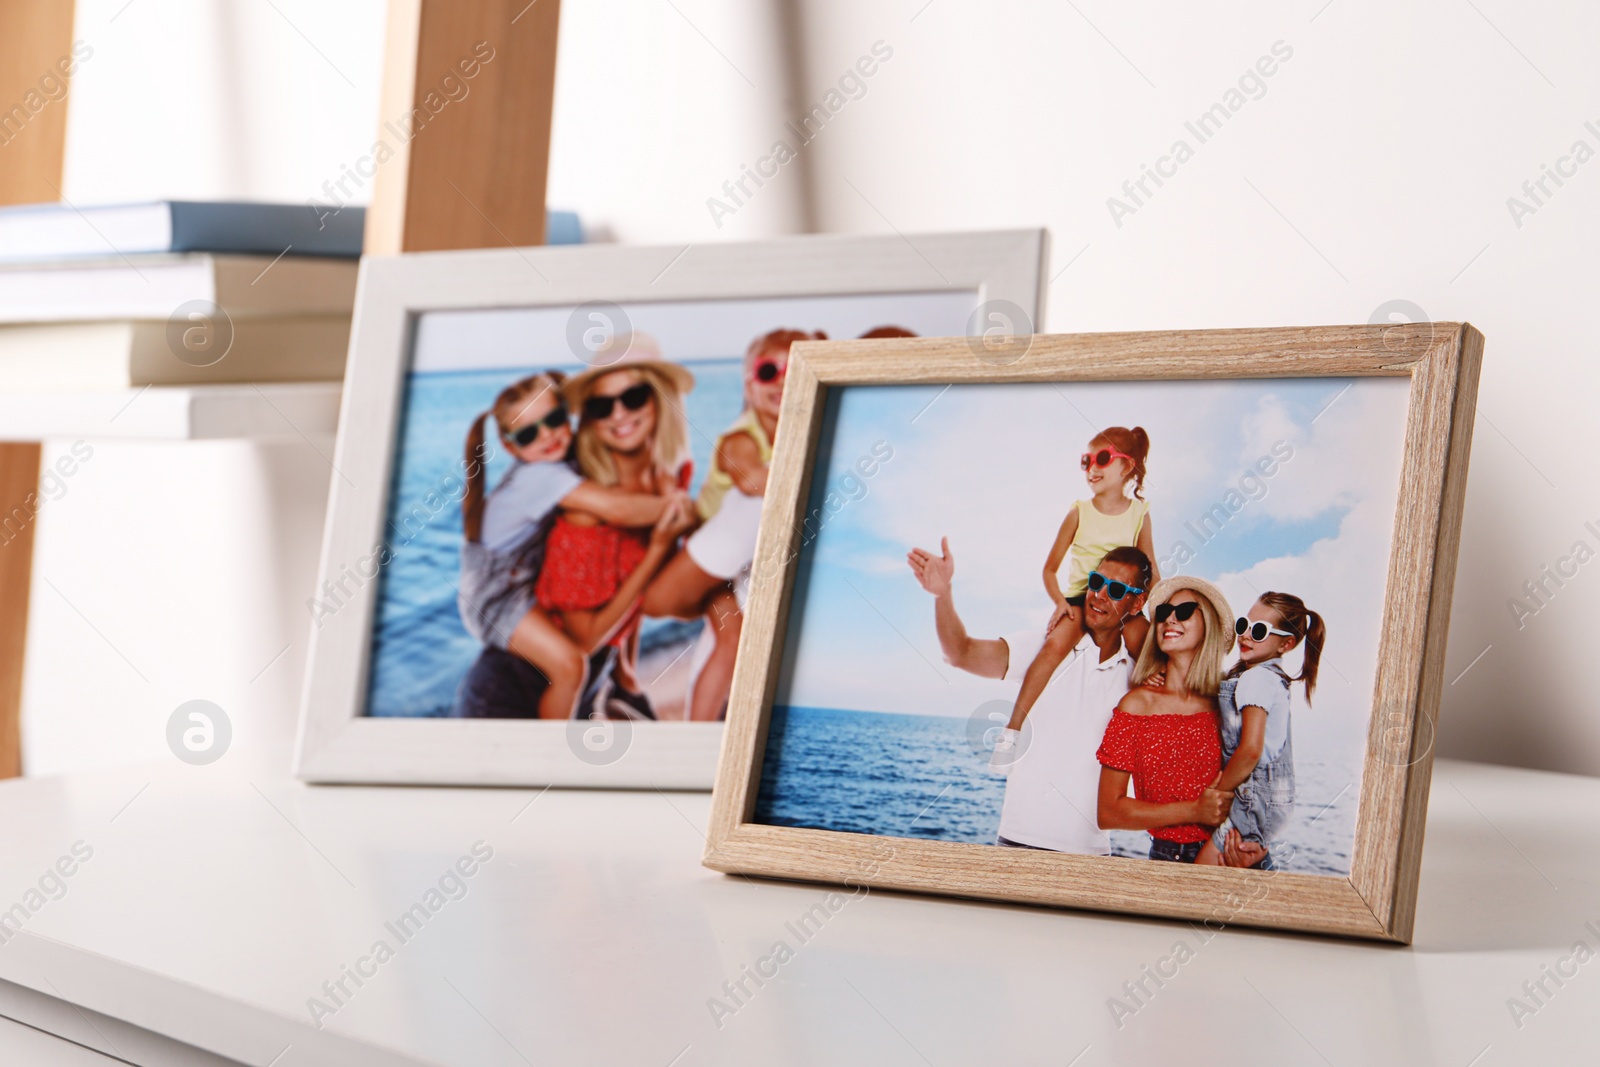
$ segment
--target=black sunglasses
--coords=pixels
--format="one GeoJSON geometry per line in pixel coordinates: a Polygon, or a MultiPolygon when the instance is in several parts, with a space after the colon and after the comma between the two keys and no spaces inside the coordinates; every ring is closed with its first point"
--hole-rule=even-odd
{"type": "Polygon", "coordinates": [[[568,412],[564,406],[558,405],[544,417],[531,423],[521,426],[507,436],[517,447],[527,447],[536,441],[543,430],[547,428],[553,431],[568,424],[568,412]]]}
{"type": "Polygon", "coordinates": [[[1098,592],[1104,587],[1107,596],[1114,601],[1119,601],[1130,595],[1135,596],[1145,593],[1145,589],[1129,585],[1120,581],[1107,579],[1104,575],[1097,571],[1091,571],[1087,580],[1087,588],[1093,592],[1098,592]]]}
{"type": "Polygon", "coordinates": [[[1283,637],[1294,638],[1296,635],[1274,627],[1264,621],[1257,621],[1253,622],[1245,617],[1239,617],[1236,621],[1235,627],[1236,635],[1243,636],[1247,634],[1254,642],[1262,642],[1270,634],[1278,635],[1283,637]]]}
{"type": "Polygon", "coordinates": [[[646,405],[653,395],[653,388],[647,383],[641,383],[630,387],[619,394],[612,396],[591,396],[585,401],[583,411],[585,419],[599,421],[609,418],[614,412],[618,400],[627,411],[638,411],[646,405]]]}
{"type": "Polygon", "coordinates": [[[1153,614],[1155,622],[1160,623],[1164,622],[1170,617],[1175,617],[1178,622],[1187,622],[1200,607],[1199,601],[1190,601],[1179,604],[1165,603],[1155,608],[1153,614]]]}
{"type": "Polygon", "coordinates": [[[759,382],[768,383],[775,381],[786,372],[786,366],[782,367],[774,360],[768,359],[756,363],[754,370],[754,376],[759,382]]]}

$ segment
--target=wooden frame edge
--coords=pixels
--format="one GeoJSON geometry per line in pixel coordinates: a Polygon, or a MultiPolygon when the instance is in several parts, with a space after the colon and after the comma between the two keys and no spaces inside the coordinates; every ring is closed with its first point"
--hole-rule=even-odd
{"type": "MultiPolygon", "coordinates": [[[[1413,500],[1397,514],[1389,580],[1393,586],[1413,582],[1422,639],[1403,646],[1416,659],[1405,721],[1384,729],[1375,711],[1370,733],[1351,880],[1388,935],[1409,944],[1413,933],[1417,887],[1447,642],[1484,339],[1481,333],[1466,323],[1457,324],[1416,370],[1413,379],[1412,418],[1408,420],[1408,456],[1414,444],[1419,448],[1415,465],[1432,500],[1413,500]],[[1410,579],[1396,572],[1406,565],[1398,549],[1403,526],[1420,527],[1420,539],[1429,546],[1427,570],[1410,579]],[[1416,519],[1419,504],[1428,505],[1423,523],[1416,519]],[[1390,805],[1378,802],[1385,791],[1392,794],[1390,805]]],[[[1394,645],[1387,620],[1384,644],[1394,645]]]]}

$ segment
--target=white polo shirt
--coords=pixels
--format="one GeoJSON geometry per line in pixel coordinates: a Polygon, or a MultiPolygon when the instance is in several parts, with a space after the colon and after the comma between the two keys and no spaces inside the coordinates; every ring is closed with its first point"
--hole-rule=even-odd
{"type": "MultiPolygon", "coordinates": [[[[1086,634],[1057,670],[1029,714],[1024,727],[1025,749],[1009,771],[998,834],[1012,842],[1057,851],[1109,856],[1109,837],[1097,824],[1098,787],[1101,767],[1095,756],[1116,705],[1127,692],[1135,660],[1124,644],[1104,663],[1091,635],[1086,634]]],[[[1009,653],[1006,678],[1020,680],[1042,645],[1043,632],[1029,631],[1006,637],[1009,653]]]]}

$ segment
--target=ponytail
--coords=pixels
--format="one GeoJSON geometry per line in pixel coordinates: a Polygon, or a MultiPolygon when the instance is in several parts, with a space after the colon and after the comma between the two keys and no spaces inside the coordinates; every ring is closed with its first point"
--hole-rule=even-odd
{"type": "Polygon", "coordinates": [[[1306,698],[1308,707],[1311,703],[1312,695],[1316,682],[1320,658],[1326,634],[1324,622],[1321,615],[1307,608],[1307,615],[1309,622],[1304,644],[1304,656],[1302,670],[1299,678],[1305,685],[1306,698]]]}
{"type": "Polygon", "coordinates": [[[1290,680],[1304,682],[1307,702],[1310,706],[1318,674],[1320,659],[1326,639],[1326,628],[1322,615],[1306,607],[1300,597],[1291,594],[1268,591],[1259,597],[1258,602],[1271,609],[1279,615],[1281,628],[1295,637],[1304,652],[1301,674],[1290,680]]]}
{"type": "Polygon", "coordinates": [[[492,415],[493,411],[484,411],[477,416],[470,425],[465,448],[464,465],[465,490],[462,501],[462,520],[464,537],[468,542],[480,542],[485,499],[484,488],[487,459],[484,424],[492,415]]]}

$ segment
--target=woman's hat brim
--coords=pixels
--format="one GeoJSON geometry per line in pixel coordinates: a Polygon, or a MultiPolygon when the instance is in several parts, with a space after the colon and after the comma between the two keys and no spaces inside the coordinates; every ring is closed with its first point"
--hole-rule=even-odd
{"type": "Polygon", "coordinates": [[[612,373],[649,368],[670,380],[680,395],[686,394],[694,388],[695,378],[692,372],[680,364],[654,358],[636,359],[623,358],[611,364],[590,367],[568,378],[562,388],[562,394],[568,408],[577,409],[590,393],[598,380],[612,373]]]}

